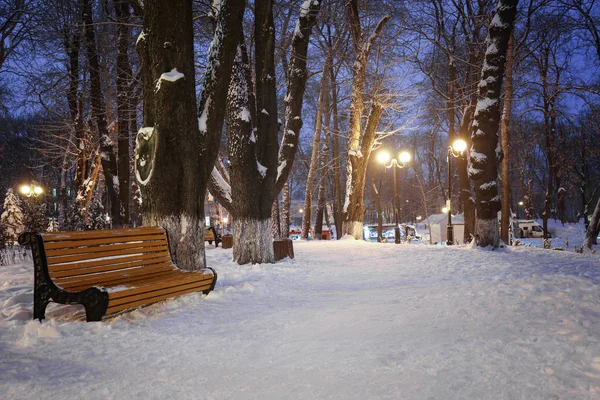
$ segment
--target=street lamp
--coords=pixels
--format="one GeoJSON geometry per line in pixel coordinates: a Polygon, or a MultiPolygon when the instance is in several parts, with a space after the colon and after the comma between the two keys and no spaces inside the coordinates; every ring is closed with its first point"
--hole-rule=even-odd
{"type": "Polygon", "coordinates": [[[458,139],[453,142],[452,146],[448,146],[447,162],[448,164],[448,197],[446,206],[447,210],[448,217],[447,232],[447,236],[446,245],[452,245],[454,241],[453,232],[451,206],[451,188],[452,184],[451,161],[452,157],[458,157],[463,155],[467,147],[467,143],[463,139],[458,139]]]}
{"type": "Polygon", "coordinates": [[[36,197],[42,194],[43,192],[43,188],[34,184],[35,185],[25,185],[27,184],[20,186],[19,190],[21,194],[27,197],[35,196],[36,197]]]}
{"type": "MultiPolygon", "coordinates": [[[[405,151],[401,151],[397,159],[392,157],[390,164],[385,166],[385,168],[393,168],[393,178],[394,200],[394,219],[395,225],[394,229],[395,237],[395,243],[398,244],[400,243],[400,234],[398,216],[398,202],[397,183],[397,179],[396,168],[401,169],[406,167],[408,163],[411,159],[411,154],[405,151]]],[[[378,161],[385,164],[389,161],[391,157],[389,153],[385,151],[380,151],[377,156],[378,161]]]]}

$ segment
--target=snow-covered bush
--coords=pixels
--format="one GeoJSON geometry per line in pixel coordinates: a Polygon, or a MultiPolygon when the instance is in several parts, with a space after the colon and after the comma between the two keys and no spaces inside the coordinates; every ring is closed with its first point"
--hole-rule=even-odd
{"type": "Polygon", "coordinates": [[[8,189],[5,199],[3,212],[0,218],[0,222],[3,226],[3,236],[6,241],[6,245],[11,246],[17,244],[18,236],[25,231],[24,218],[23,212],[21,206],[21,202],[12,189],[8,189]]]}
{"type": "Polygon", "coordinates": [[[25,231],[32,232],[46,232],[48,225],[48,221],[45,210],[45,205],[41,199],[36,197],[31,197],[25,199],[22,203],[23,214],[24,218],[23,220],[25,227],[25,231]]]}
{"type": "Polygon", "coordinates": [[[69,202],[66,207],[64,219],[60,222],[60,227],[62,231],[80,231],[86,229],[86,224],[82,215],[82,213],[78,206],[75,202],[69,202]]]}
{"type": "Polygon", "coordinates": [[[101,203],[99,199],[94,199],[91,204],[88,208],[86,217],[87,225],[86,229],[93,230],[107,229],[111,226],[108,220],[107,220],[103,205],[101,203]]]}

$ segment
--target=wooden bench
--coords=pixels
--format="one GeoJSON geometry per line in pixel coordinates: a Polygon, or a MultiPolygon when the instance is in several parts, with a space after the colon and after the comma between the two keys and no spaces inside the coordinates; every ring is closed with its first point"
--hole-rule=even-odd
{"type": "Polygon", "coordinates": [[[34,264],[34,319],[44,319],[46,307],[50,301],[65,304],[82,304],[85,308],[87,321],[99,321],[106,315],[149,304],[188,293],[201,291],[206,294],[213,290],[217,279],[217,274],[212,268],[196,271],[182,271],[172,262],[168,248],[167,232],[162,227],[142,227],[139,228],[74,232],[42,233],[24,233],[19,239],[20,245],[31,245],[34,264]]]}
{"type": "Polygon", "coordinates": [[[211,227],[205,227],[204,230],[205,241],[208,241],[210,245],[214,240],[215,244],[215,247],[219,247],[218,246],[221,241],[221,237],[220,235],[216,233],[216,231],[214,227],[210,226],[211,227]]]}

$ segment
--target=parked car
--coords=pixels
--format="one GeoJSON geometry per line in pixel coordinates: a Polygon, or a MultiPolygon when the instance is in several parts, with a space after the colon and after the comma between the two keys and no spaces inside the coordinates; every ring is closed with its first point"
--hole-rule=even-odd
{"type": "MultiPolygon", "coordinates": [[[[515,237],[520,238],[544,238],[544,233],[543,228],[537,222],[533,220],[518,220],[518,227],[516,232],[515,237]]],[[[548,238],[552,238],[550,232],[548,232],[548,238]]]]}

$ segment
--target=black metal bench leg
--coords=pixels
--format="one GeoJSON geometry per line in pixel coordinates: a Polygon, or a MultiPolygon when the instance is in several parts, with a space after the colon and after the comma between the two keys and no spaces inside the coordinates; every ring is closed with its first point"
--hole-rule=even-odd
{"type": "Polygon", "coordinates": [[[92,288],[85,290],[82,294],[80,303],[84,305],[86,312],[86,318],[87,322],[96,321],[100,321],[105,314],[108,306],[109,297],[107,293],[96,288],[92,288]]]}
{"type": "Polygon", "coordinates": [[[45,320],[45,312],[46,308],[50,301],[39,298],[39,296],[34,296],[34,308],[33,306],[34,319],[36,319],[40,320],[40,323],[44,318],[45,320]]]}

